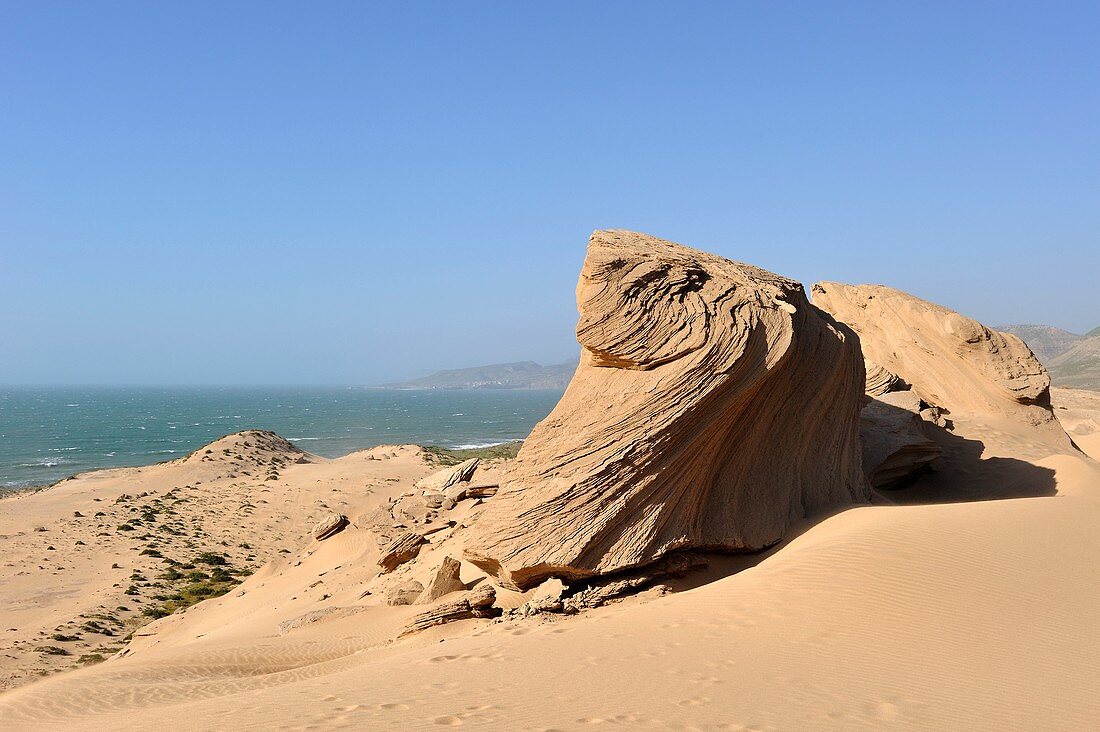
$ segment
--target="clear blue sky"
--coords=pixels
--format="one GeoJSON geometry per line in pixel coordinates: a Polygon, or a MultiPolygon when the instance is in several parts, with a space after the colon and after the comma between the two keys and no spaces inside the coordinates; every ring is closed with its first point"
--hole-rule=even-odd
{"type": "Polygon", "coordinates": [[[213,383],[364,384],[458,366],[513,360],[561,361],[575,354],[573,291],[588,233],[595,228],[632,228],[704,248],[811,283],[822,279],[890,284],[991,323],[1042,322],[1081,332],[1100,324],[1100,8],[1096,3],[770,3],[762,2],[440,3],[8,2],[0,12],[0,383],[213,383]]]}

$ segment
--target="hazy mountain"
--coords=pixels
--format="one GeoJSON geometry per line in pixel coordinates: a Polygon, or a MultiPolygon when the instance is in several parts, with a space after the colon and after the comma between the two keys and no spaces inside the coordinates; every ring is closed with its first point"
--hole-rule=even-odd
{"type": "Polygon", "coordinates": [[[1028,324],[997,326],[997,330],[1015,334],[1023,339],[1049,371],[1053,386],[1100,390],[1100,326],[1082,336],[1052,326],[1028,324]]]}
{"type": "Polygon", "coordinates": [[[386,384],[383,388],[398,389],[564,389],[569,382],[577,365],[576,361],[544,366],[531,361],[497,364],[458,369],[442,370],[428,376],[404,382],[386,384]]]}
{"type": "Polygon", "coordinates": [[[1080,339],[1070,348],[1050,361],[1047,365],[1054,385],[1075,388],[1100,390],[1100,328],[1096,328],[1080,339]]]}
{"type": "Polygon", "coordinates": [[[1084,337],[1053,326],[1029,324],[1008,325],[996,326],[996,330],[1011,333],[1023,339],[1044,365],[1049,366],[1053,359],[1069,350],[1076,343],[1084,337]]]}

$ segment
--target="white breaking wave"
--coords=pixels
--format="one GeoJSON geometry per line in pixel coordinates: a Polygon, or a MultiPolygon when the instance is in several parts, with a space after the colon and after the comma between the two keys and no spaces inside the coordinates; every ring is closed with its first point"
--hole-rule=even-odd
{"type": "Polygon", "coordinates": [[[495,442],[471,443],[459,444],[451,446],[449,449],[457,450],[480,449],[506,444],[510,441],[497,441],[495,442]]]}
{"type": "Polygon", "coordinates": [[[63,464],[69,463],[70,461],[59,459],[44,459],[37,462],[31,463],[23,463],[18,466],[21,467],[26,467],[30,468],[35,467],[54,467],[63,464]]]}

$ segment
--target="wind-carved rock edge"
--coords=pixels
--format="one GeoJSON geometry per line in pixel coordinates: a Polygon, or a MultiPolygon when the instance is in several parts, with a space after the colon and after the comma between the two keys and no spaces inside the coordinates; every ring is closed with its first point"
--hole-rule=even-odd
{"type": "Polygon", "coordinates": [[[510,474],[471,532],[465,556],[508,588],[527,589],[550,577],[577,580],[645,566],[671,553],[689,550],[739,552],[758,551],[779,541],[792,523],[829,506],[867,500],[870,492],[861,470],[858,427],[865,368],[856,335],[810,304],[800,284],[761,269],[642,234],[600,230],[592,235],[577,289],[581,362],[562,400],[528,437],[510,474]]]}

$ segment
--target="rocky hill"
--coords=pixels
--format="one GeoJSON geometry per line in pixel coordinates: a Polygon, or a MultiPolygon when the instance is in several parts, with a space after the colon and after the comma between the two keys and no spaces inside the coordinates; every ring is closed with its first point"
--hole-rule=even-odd
{"type": "Polygon", "coordinates": [[[576,361],[544,366],[533,361],[515,362],[438,371],[428,376],[404,382],[385,384],[382,388],[395,389],[564,389],[576,368],[576,361]]]}
{"type": "Polygon", "coordinates": [[[1072,347],[1049,362],[1048,366],[1054,385],[1082,389],[1100,390],[1100,328],[1096,328],[1075,343],[1072,347]]]}
{"type": "Polygon", "coordinates": [[[1014,334],[1023,339],[1049,371],[1053,385],[1065,387],[1094,390],[1100,390],[1100,326],[1081,336],[1052,326],[1040,325],[1006,325],[996,328],[1001,331],[1014,334]]]}
{"type": "Polygon", "coordinates": [[[1021,338],[1044,364],[1048,366],[1053,359],[1069,350],[1075,343],[1082,339],[1082,336],[1053,326],[1030,324],[1011,324],[994,327],[999,331],[1013,334],[1021,338]]]}

